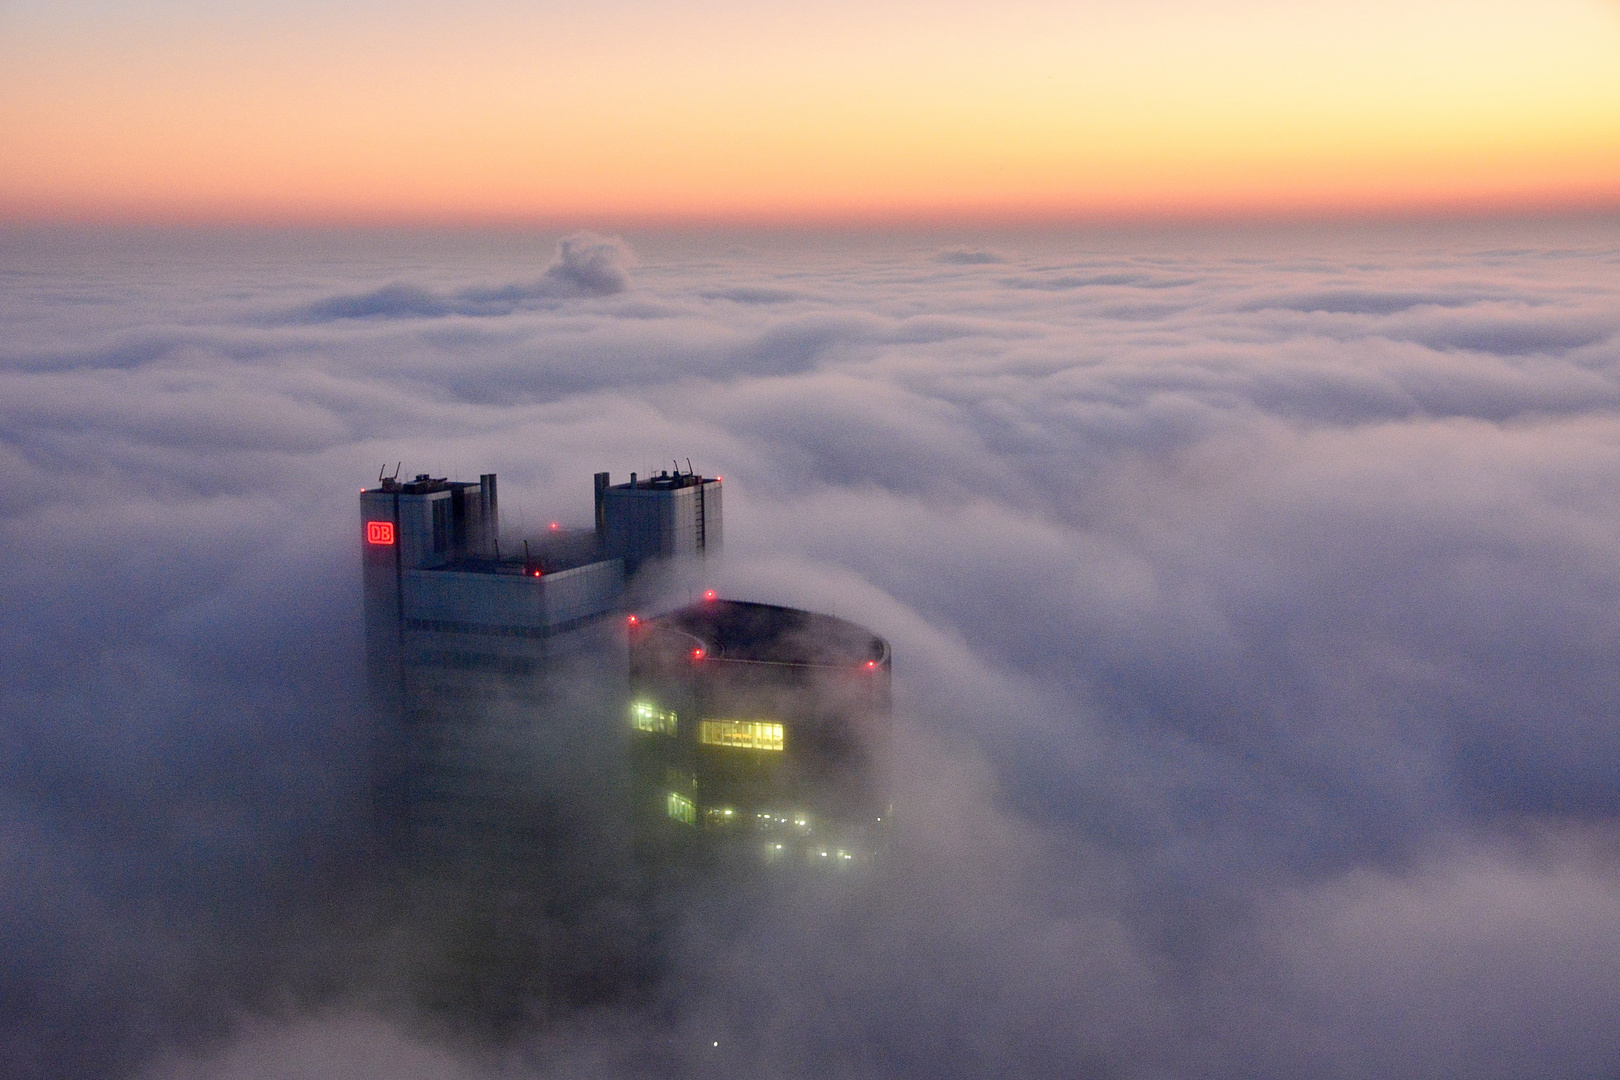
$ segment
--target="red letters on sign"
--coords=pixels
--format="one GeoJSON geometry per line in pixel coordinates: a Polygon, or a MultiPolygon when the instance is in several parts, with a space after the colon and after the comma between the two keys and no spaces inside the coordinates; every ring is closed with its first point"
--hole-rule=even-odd
{"type": "Polygon", "coordinates": [[[366,526],[366,537],[369,544],[376,545],[392,545],[395,541],[395,528],[393,523],[389,521],[367,521],[366,526]]]}

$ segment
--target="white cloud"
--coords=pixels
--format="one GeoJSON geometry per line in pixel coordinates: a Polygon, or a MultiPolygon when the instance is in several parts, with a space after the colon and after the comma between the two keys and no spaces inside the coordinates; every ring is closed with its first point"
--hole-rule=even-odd
{"type": "Polygon", "coordinates": [[[1620,810],[1620,667],[1620,364],[1612,226],[1570,245],[1307,236],[1233,237],[755,238],[745,250],[652,234],[627,245],[593,239],[348,236],[307,257],[267,239],[107,236],[49,260],[19,244],[0,303],[0,433],[5,775],[5,885],[26,887],[0,955],[25,995],[0,1044],[36,1077],[159,1068],[233,1080],[283,1055],[330,1076],[371,1055],[436,1078],[484,1068],[402,1002],[363,999],[402,964],[436,965],[449,932],[433,920],[378,928],[357,882],[311,899],[306,867],[345,849],[354,793],[357,610],[351,497],[383,461],[437,474],[500,471],[509,520],[588,519],[588,475],[685,461],[727,477],[725,590],[859,618],[895,641],[902,738],[902,844],[880,897],[794,910],[795,924],[690,920],[678,925],[667,977],[612,1008],[523,1010],[501,1069],[776,1074],[1487,1075],[1507,1062],[1575,1077],[1614,1071],[1612,965],[1584,960],[1618,895],[1604,837],[1620,810]],[[290,1024],[228,1038],[242,1015],[290,1015],[290,1024]],[[1538,1001],[1567,1019],[1529,1040],[1538,1001]],[[303,1014],[304,1000],[353,1004],[353,1012],[303,1014]]]}

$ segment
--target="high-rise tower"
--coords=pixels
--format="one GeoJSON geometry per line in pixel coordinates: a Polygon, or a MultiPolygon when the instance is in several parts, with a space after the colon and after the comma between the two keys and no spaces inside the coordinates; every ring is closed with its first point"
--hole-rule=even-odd
{"type": "Polygon", "coordinates": [[[773,862],[844,869],[868,860],[879,847],[888,810],[883,774],[890,713],[891,654],[886,640],[851,622],[808,611],[712,597],[650,620],[629,620],[632,754],[639,813],[645,829],[669,843],[738,851],[773,862]]]}
{"type": "Polygon", "coordinates": [[[605,472],[596,476],[596,529],[549,528],[532,537],[502,537],[495,474],[483,474],[477,483],[420,475],[405,483],[389,477],[359,495],[368,667],[377,723],[376,792],[384,817],[417,824],[487,818],[500,830],[516,816],[500,807],[499,793],[522,791],[545,717],[570,708],[592,679],[596,698],[623,695],[623,649],[602,617],[619,609],[629,575],[653,560],[673,561],[717,548],[721,532],[720,480],[687,473],[667,473],[614,486],[605,472]]]}

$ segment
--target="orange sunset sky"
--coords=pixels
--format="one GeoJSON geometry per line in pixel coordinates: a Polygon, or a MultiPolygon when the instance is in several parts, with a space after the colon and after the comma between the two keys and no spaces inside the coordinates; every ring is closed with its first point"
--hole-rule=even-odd
{"type": "Polygon", "coordinates": [[[0,0],[0,220],[391,222],[482,222],[586,219],[775,220],[1127,217],[1620,208],[1620,0],[1149,0],[1132,4],[1042,0],[810,0],[797,4],[709,0],[603,0],[599,3],[499,0],[288,0],[279,4],[191,0],[0,0]]]}

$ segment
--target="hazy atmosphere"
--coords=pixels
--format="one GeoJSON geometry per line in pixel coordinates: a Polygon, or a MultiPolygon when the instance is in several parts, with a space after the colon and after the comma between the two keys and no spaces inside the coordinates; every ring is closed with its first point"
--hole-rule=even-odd
{"type": "MultiPolygon", "coordinates": [[[[548,1076],[925,1077],[1613,1077],[1620,1059],[1620,223],[1608,220],[979,234],[176,231],[12,227],[0,234],[0,537],[6,561],[0,641],[0,1058],[17,1078],[474,1080],[548,1076]],[[890,860],[868,885],[694,908],[664,928],[654,974],[629,994],[568,1003],[504,987],[499,1000],[446,1012],[397,976],[440,948],[435,924],[356,885],[365,844],[357,491],[384,466],[463,477],[498,471],[507,525],[590,524],[590,474],[668,467],[675,458],[726,478],[726,550],[709,577],[726,596],[798,605],[860,621],[894,645],[896,835],[890,860]]],[[[618,962],[622,943],[575,936],[566,962],[583,971],[618,962]]]]}
{"type": "Polygon", "coordinates": [[[730,0],[322,0],[5,0],[0,18],[0,220],[336,223],[958,221],[1287,215],[1445,208],[1614,208],[1620,198],[1620,6],[1612,0],[1016,0],[806,0],[790,5],[730,0]]]}

